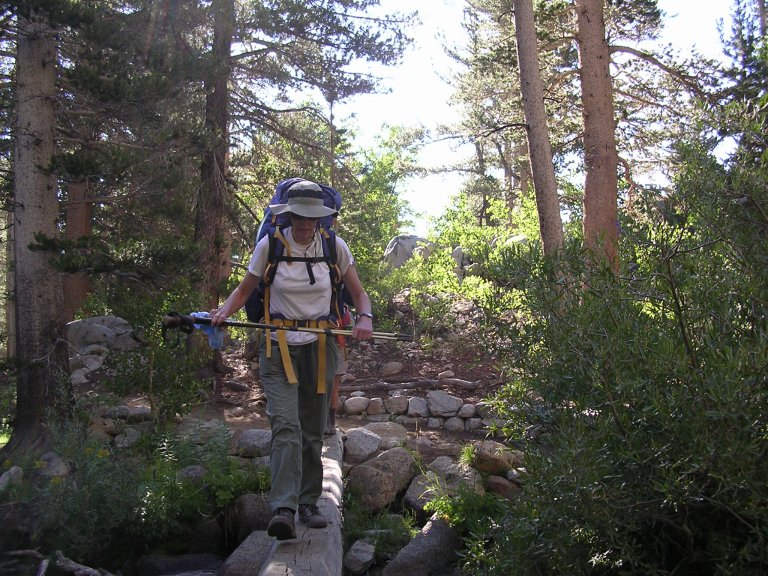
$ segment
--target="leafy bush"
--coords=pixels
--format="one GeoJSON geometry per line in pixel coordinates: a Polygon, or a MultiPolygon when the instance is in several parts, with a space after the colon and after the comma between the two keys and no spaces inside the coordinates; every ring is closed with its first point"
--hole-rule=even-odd
{"type": "Polygon", "coordinates": [[[524,277],[523,306],[517,320],[499,328],[504,344],[501,352],[516,377],[496,398],[496,407],[506,420],[509,437],[528,439],[524,496],[505,510],[487,530],[481,527],[468,544],[467,567],[475,574],[762,574],[768,562],[768,444],[766,440],[768,405],[768,252],[763,238],[767,232],[765,186],[760,175],[728,175],[694,149],[686,160],[675,198],[639,210],[623,225],[626,271],[620,278],[589,266],[589,256],[572,243],[556,266],[521,246],[510,248],[504,263],[510,277],[524,277]],[[738,198],[749,197],[750,218],[738,198]]]}
{"type": "Polygon", "coordinates": [[[186,353],[182,347],[173,348],[152,339],[142,351],[112,352],[107,358],[106,366],[111,376],[103,381],[104,388],[120,395],[136,392],[146,393],[152,404],[153,414],[159,429],[174,416],[188,413],[192,406],[200,400],[205,383],[197,374],[206,361],[203,355],[186,353]]]}
{"type": "Polygon", "coordinates": [[[250,492],[263,492],[269,488],[269,476],[267,470],[259,470],[251,466],[240,466],[228,456],[229,433],[224,425],[207,433],[202,444],[200,439],[159,436],[152,442],[143,446],[143,452],[149,464],[143,469],[138,487],[138,514],[129,531],[145,540],[156,542],[181,534],[178,530],[182,523],[193,524],[214,517],[232,503],[239,495],[250,492]],[[201,465],[205,470],[204,482],[185,480],[179,477],[178,471],[190,465],[201,465]]]}
{"type": "MultiPolygon", "coordinates": [[[[136,448],[118,452],[73,429],[57,431],[54,449],[68,464],[71,471],[67,476],[51,478],[36,475],[23,485],[32,493],[15,497],[26,497],[33,507],[36,528],[34,544],[44,551],[63,550],[69,558],[85,564],[119,568],[123,562],[134,554],[162,544],[165,550],[182,549],[186,541],[184,528],[218,516],[240,495],[250,492],[261,493],[269,488],[268,472],[249,466],[241,466],[228,456],[229,436],[223,426],[202,438],[181,438],[170,436],[149,437],[136,448]],[[191,465],[200,465],[206,470],[202,481],[185,480],[178,472],[191,465]]],[[[24,465],[25,470],[36,468],[32,463],[24,465]]]]}

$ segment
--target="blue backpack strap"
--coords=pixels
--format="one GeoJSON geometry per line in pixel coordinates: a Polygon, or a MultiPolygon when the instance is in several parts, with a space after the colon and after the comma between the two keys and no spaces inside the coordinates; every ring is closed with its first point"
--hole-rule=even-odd
{"type": "Polygon", "coordinates": [[[343,290],[344,291],[342,276],[338,265],[336,235],[334,231],[320,228],[324,256],[331,275],[332,293],[329,312],[329,317],[336,322],[344,316],[343,290]]]}

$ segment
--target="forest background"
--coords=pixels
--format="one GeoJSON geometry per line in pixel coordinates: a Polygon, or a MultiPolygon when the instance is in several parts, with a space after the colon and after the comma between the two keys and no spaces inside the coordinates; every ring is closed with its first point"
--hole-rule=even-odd
{"type": "Polygon", "coordinates": [[[374,13],[375,0],[305,2],[230,0],[190,2],[40,0],[2,3],[3,192],[7,210],[7,307],[8,376],[3,387],[8,462],[48,445],[52,426],[73,420],[63,325],[73,318],[111,312],[145,331],[156,380],[164,361],[156,320],[167,310],[212,309],[242,275],[257,223],[278,179],[298,174],[334,185],[345,195],[339,233],[350,243],[381,325],[392,321],[391,298],[405,289],[418,319],[415,329],[427,341],[450,330],[450,303],[468,299],[483,311],[476,344],[497,359],[506,384],[494,400],[507,436],[526,445],[526,496],[515,503],[445,501],[443,510],[466,534],[466,566],[475,573],[758,574],[767,565],[766,454],[766,231],[766,17],[764,0],[733,0],[730,29],[723,31],[724,62],[643,42],[655,39],[665,20],[655,0],[480,0],[466,4],[463,50],[454,52],[454,117],[439,128],[441,137],[465,144],[473,153],[460,164],[466,182],[431,230],[432,254],[389,272],[380,261],[385,245],[408,221],[398,183],[429,171],[416,160],[427,135],[422,128],[394,126],[372,147],[360,149],[337,113],[348,98],[376,90],[378,81],[360,62],[396,65],[407,47],[414,15],[374,13]],[[459,245],[473,271],[459,281],[451,253],[459,245]],[[642,174],[666,173],[669,185],[640,184],[642,174]]]}

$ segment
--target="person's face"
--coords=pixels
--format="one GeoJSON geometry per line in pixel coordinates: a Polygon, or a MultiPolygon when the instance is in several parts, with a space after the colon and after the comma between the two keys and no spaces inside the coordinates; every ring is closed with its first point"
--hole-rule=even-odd
{"type": "Polygon", "coordinates": [[[295,214],[291,214],[291,219],[293,230],[294,238],[299,241],[309,241],[313,236],[318,222],[318,218],[308,218],[295,214]]]}

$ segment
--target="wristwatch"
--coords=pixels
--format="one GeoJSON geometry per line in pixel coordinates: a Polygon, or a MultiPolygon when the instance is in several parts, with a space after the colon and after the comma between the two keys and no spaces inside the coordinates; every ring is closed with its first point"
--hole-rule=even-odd
{"type": "Polygon", "coordinates": [[[358,317],[367,317],[373,320],[373,314],[369,312],[358,313],[358,317]]]}

